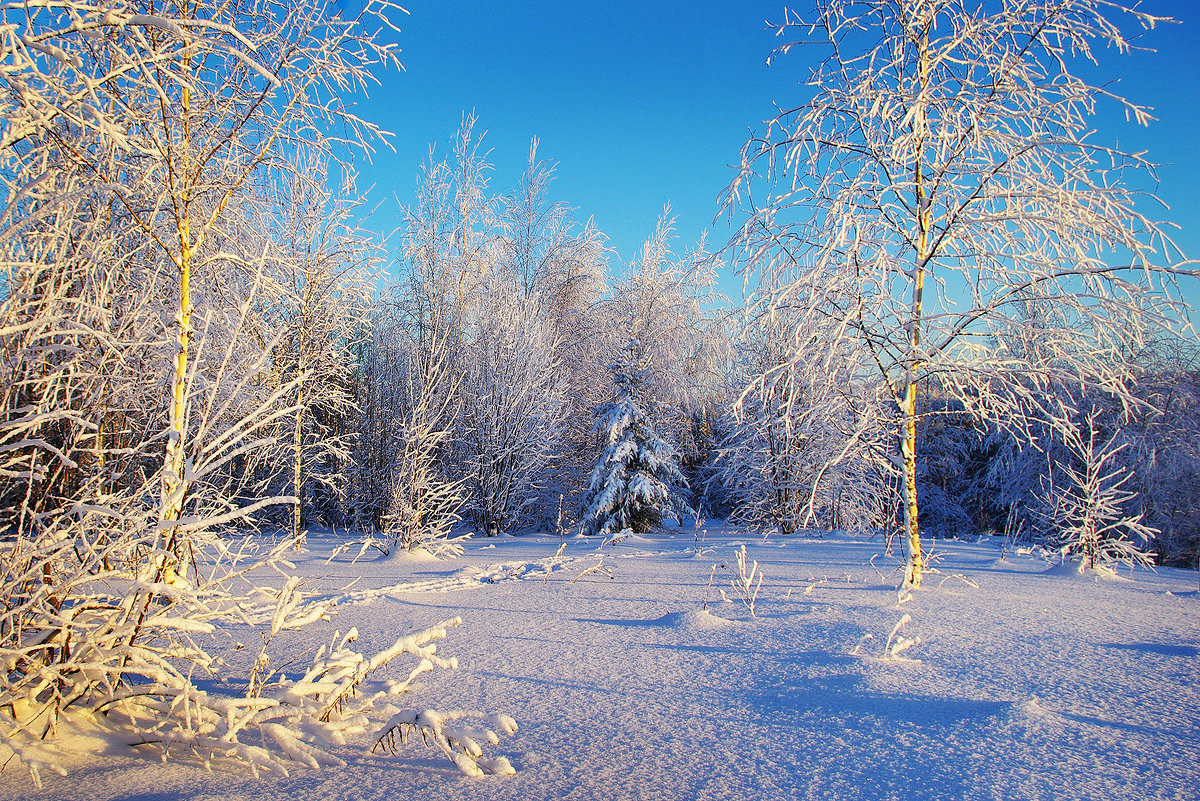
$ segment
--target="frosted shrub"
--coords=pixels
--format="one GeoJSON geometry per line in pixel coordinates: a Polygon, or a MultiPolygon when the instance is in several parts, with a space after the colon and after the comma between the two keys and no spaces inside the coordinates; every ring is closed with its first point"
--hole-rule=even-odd
{"type": "MultiPolygon", "coordinates": [[[[6,543],[2,552],[4,609],[0,616],[0,659],[4,670],[0,693],[0,748],[26,765],[37,784],[47,769],[64,775],[62,735],[78,732],[128,746],[158,751],[162,757],[189,755],[207,766],[229,762],[285,775],[290,767],[344,764],[326,750],[353,735],[373,731],[376,741],[387,735],[392,724],[378,729],[371,722],[373,713],[394,717],[406,713],[385,702],[406,691],[417,677],[433,668],[454,669],[457,661],[437,656],[435,643],[461,622],[458,617],[402,637],[371,657],[350,648],[358,635],[353,629],[316,652],[308,669],[292,680],[275,670],[271,650],[281,633],[329,618],[332,602],[306,602],[293,576],[278,589],[256,583],[251,577],[285,567],[286,542],[264,555],[214,539],[193,545],[198,569],[189,581],[174,574],[160,535],[148,520],[139,536],[102,547],[87,546],[97,538],[80,536],[103,515],[91,510],[72,520],[66,516],[36,539],[19,537],[6,543]],[[228,677],[219,686],[202,681],[228,671],[228,665],[212,651],[218,630],[246,623],[261,632],[262,647],[245,678],[228,677]],[[417,660],[399,680],[384,678],[384,671],[404,655],[417,660]]],[[[446,731],[445,721],[467,717],[466,713],[423,712],[412,717],[412,729],[459,754],[446,753],[465,773],[512,772],[505,760],[483,760],[478,743],[446,731]]],[[[516,730],[510,718],[502,718],[501,731],[516,730]]],[[[481,738],[494,744],[495,734],[481,738]]]]}
{"type": "Polygon", "coordinates": [[[730,582],[738,597],[750,612],[752,617],[756,617],[756,602],[763,578],[763,574],[758,569],[758,562],[754,561],[752,565],[747,567],[746,547],[743,543],[735,554],[737,570],[730,582]]]}

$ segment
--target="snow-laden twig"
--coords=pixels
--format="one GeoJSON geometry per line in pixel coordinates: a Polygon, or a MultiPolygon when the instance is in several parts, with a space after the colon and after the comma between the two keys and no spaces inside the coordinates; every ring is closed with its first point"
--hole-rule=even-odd
{"type": "MultiPolygon", "coordinates": [[[[545,568],[545,572],[543,578],[543,584],[547,584],[550,576],[554,569],[562,563],[562,556],[566,547],[565,539],[559,546],[555,554],[551,559],[546,561],[545,568]]],[[[560,505],[560,515],[561,513],[561,503],[560,505]]]]}
{"type": "Polygon", "coordinates": [[[586,569],[576,576],[572,581],[573,584],[585,576],[594,573],[599,573],[608,577],[610,580],[614,578],[613,569],[604,565],[604,555],[600,554],[598,563],[586,569]]]}
{"type": "Polygon", "coordinates": [[[414,733],[419,733],[424,743],[438,749],[464,773],[470,776],[481,776],[485,774],[510,775],[516,771],[504,756],[489,758],[484,756],[482,744],[495,745],[500,742],[494,728],[508,735],[517,732],[517,723],[508,715],[495,715],[488,717],[483,725],[463,725],[457,722],[465,719],[484,717],[479,713],[457,710],[442,712],[434,710],[404,710],[393,715],[381,729],[376,737],[372,750],[384,749],[395,754],[398,744],[407,743],[414,733]]]}
{"type": "Polygon", "coordinates": [[[718,565],[714,563],[710,571],[710,577],[706,588],[704,601],[702,608],[705,612],[707,609],[712,583],[718,565]]]}
{"type": "MultiPolygon", "coordinates": [[[[979,588],[979,583],[964,574],[954,573],[944,575],[938,585],[940,589],[948,580],[955,579],[975,589],[979,588]]],[[[931,575],[940,573],[940,571],[934,570],[930,570],[931,575]]]]}
{"type": "Polygon", "coordinates": [[[756,602],[763,578],[763,574],[759,570],[757,561],[748,567],[747,563],[746,548],[744,544],[735,553],[737,569],[730,581],[731,586],[737,594],[739,598],[750,612],[752,617],[756,617],[756,602]]]}
{"type": "Polygon", "coordinates": [[[912,621],[911,615],[906,613],[896,623],[889,634],[883,653],[883,658],[890,661],[902,659],[906,661],[911,661],[906,657],[900,657],[901,653],[920,642],[920,637],[909,638],[899,633],[904,626],[912,621]]]}

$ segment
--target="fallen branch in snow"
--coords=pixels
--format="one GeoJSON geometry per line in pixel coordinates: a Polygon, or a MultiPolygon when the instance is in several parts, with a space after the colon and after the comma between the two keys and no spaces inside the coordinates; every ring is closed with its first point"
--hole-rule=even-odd
{"type": "Polygon", "coordinates": [[[576,583],[581,578],[592,573],[597,572],[607,576],[611,581],[614,577],[612,569],[604,566],[604,556],[602,553],[599,558],[599,562],[595,565],[584,570],[572,580],[572,584],[576,583]]]}
{"type": "Polygon", "coordinates": [[[906,613],[899,620],[892,629],[885,645],[883,659],[890,661],[920,661],[898,656],[902,653],[920,642],[920,637],[909,638],[899,634],[901,628],[913,620],[911,615],[906,613]]]}
{"type": "Polygon", "coordinates": [[[882,573],[874,564],[875,560],[879,557],[879,554],[874,554],[868,562],[869,566],[875,571],[881,583],[887,583],[888,580],[904,569],[904,564],[899,564],[886,574],[882,573]]]}
{"type": "Polygon", "coordinates": [[[860,653],[863,645],[868,641],[874,639],[874,635],[870,633],[865,633],[860,639],[854,648],[848,653],[852,656],[858,656],[860,653]]]}

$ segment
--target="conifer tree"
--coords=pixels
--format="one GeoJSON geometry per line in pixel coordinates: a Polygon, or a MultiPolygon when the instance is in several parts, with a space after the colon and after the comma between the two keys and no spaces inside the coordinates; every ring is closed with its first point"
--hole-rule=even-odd
{"type": "Polygon", "coordinates": [[[679,468],[679,453],[655,431],[644,390],[650,377],[646,358],[638,358],[639,344],[632,339],[627,347],[625,363],[611,367],[616,388],[616,400],[598,410],[594,432],[603,433],[604,450],[592,471],[585,497],[582,522],[585,533],[607,535],[627,529],[644,534],[660,523],[664,514],[680,517],[690,510],[681,497],[686,490],[686,481],[679,468]]]}

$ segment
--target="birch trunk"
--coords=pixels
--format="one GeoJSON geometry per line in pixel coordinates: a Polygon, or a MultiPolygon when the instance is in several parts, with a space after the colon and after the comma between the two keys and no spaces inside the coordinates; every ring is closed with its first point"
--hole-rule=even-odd
{"type": "MultiPolygon", "coordinates": [[[[176,317],[176,333],[171,385],[172,394],[163,471],[160,519],[166,525],[180,520],[186,494],[185,449],[187,406],[187,380],[192,329],[191,273],[193,248],[190,214],[190,117],[191,93],[187,85],[182,88],[180,113],[182,121],[179,162],[171,177],[176,186],[172,193],[175,203],[176,231],[180,247],[177,263],[179,274],[179,299],[176,317]]],[[[182,545],[179,541],[177,528],[171,527],[167,540],[167,548],[182,562],[182,545]]],[[[170,129],[166,105],[160,108],[164,130],[170,129]]],[[[191,72],[185,60],[184,74],[191,72]]]]}
{"type": "Polygon", "coordinates": [[[921,358],[920,354],[925,272],[931,253],[930,231],[931,217],[931,202],[924,172],[924,151],[928,135],[926,97],[929,81],[929,30],[927,22],[917,43],[917,81],[918,95],[915,99],[911,125],[914,136],[914,161],[913,172],[917,235],[912,276],[912,297],[909,321],[908,352],[905,367],[901,408],[901,429],[899,433],[902,469],[902,498],[904,510],[904,546],[906,583],[913,588],[920,587],[923,570],[918,515],[919,511],[916,476],[916,391],[921,358]]]}
{"type": "Polygon", "coordinates": [[[302,438],[303,421],[306,401],[303,382],[305,366],[305,356],[303,344],[304,333],[300,333],[301,340],[299,344],[298,363],[299,381],[297,387],[297,397],[292,440],[293,472],[292,478],[294,502],[292,513],[292,530],[293,546],[295,550],[300,550],[304,543],[304,538],[301,532],[302,486],[303,451],[302,438]]]}

